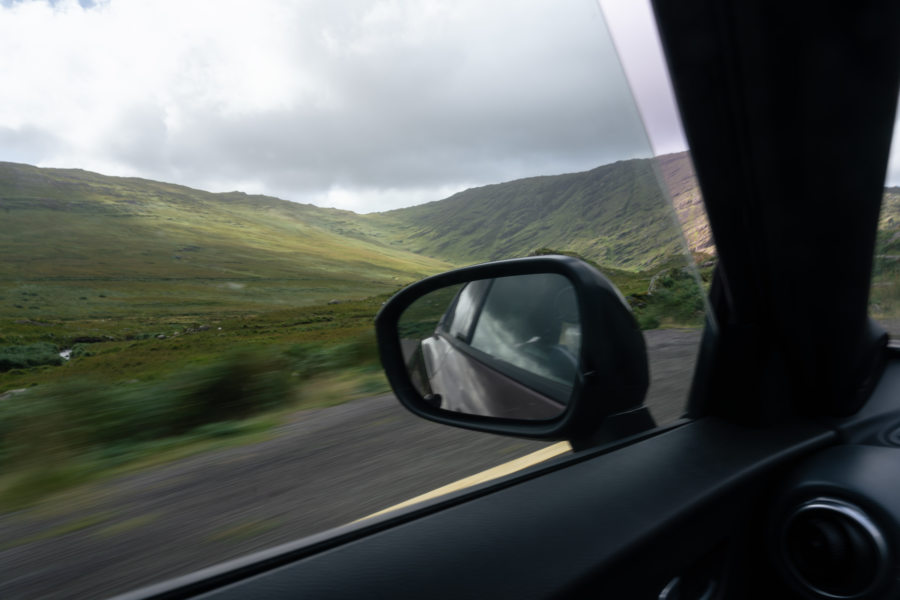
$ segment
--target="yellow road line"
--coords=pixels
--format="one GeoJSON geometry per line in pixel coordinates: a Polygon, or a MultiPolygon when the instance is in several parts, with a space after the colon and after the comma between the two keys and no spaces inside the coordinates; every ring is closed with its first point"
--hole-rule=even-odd
{"type": "Polygon", "coordinates": [[[524,469],[564,453],[572,450],[569,442],[560,442],[553,445],[516,459],[446,485],[387,508],[357,520],[361,521],[406,507],[481,483],[489,481],[524,469]]]}

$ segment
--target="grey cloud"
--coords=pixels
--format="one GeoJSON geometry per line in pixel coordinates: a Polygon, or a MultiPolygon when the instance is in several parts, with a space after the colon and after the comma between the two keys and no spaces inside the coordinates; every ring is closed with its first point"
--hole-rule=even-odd
{"type": "MultiPolygon", "coordinates": [[[[516,2],[501,10],[488,3],[466,23],[455,13],[457,2],[441,6],[449,14],[427,22],[423,31],[403,19],[415,17],[418,4],[389,3],[400,11],[378,20],[371,13],[377,4],[360,0],[346,3],[316,3],[291,16],[292,34],[284,51],[310,83],[283,107],[257,111],[221,111],[189,101],[180,106],[176,127],[167,127],[166,111],[151,98],[122,112],[105,135],[98,164],[120,164],[129,172],[200,187],[223,189],[237,182],[258,182],[249,192],[277,193],[293,200],[318,197],[333,187],[353,191],[450,189],[529,176],[586,170],[615,160],[650,154],[640,118],[593,3],[571,4],[516,2]]],[[[205,57],[200,47],[198,56],[185,56],[185,70],[205,57]]],[[[23,147],[23,155],[39,158],[40,152],[23,147]]]]}
{"type": "Polygon", "coordinates": [[[440,48],[408,58],[397,51],[379,57],[377,62],[361,58],[324,61],[322,68],[330,73],[331,92],[339,99],[332,108],[312,104],[236,119],[209,113],[191,115],[184,130],[172,140],[172,160],[197,173],[230,175],[239,170],[271,183],[273,188],[298,190],[299,194],[330,186],[361,187],[365,188],[443,186],[453,181],[488,183],[520,177],[588,169],[620,158],[649,154],[640,121],[616,64],[595,50],[587,56],[548,56],[545,63],[507,61],[492,69],[479,66],[479,54],[491,55],[491,48],[440,48]]]}
{"type": "Polygon", "coordinates": [[[4,153],[16,162],[35,164],[39,163],[62,147],[66,145],[64,141],[51,133],[30,125],[19,128],[0,127],[0,148],[4,149],[4,153]]]}
{"type": "Polygon", "coordinates": [[[108,130],[104,145],[110,155],[115,157],[118,161],[140,166],[143,170],[151,172],[164,170],[168,160],[166,154],[168,143],[168,137],[164,111],[150,102],[140,105],[130,107],[120,115],[113,126],[108,130]]]}

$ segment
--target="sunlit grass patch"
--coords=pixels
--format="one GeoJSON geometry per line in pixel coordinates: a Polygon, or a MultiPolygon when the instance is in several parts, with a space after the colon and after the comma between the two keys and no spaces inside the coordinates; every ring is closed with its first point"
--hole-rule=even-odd
{"type": "Polygon", "coordinates": [[[298,405],[303,408],[320,408],[339,404],[356,399],[390,392],[390,387],[383,373],[379,370],[360,368],[344,370],[311,378],[300,390],[300,397],[298,405]]]}
{"type": "Polygon", "coordinates": [[[275,412],[236,422],[223,422],[200,428],[188,434],[142,443],[126,444],[93,451],[65,459],[48,461],[49,466],[19,465],[0,478],[0,511],[7,512],[33,506],[38,502],[53,497],[65,498],[80,486],[176,461],[206,452],[265,441],[271,438],[272,431],[284,421],[285,412],[275,412]]]}
{"type": "Polygon", "coordinates": [[[66,461],[58,462],[49,460],[47,466],[24,468],[7,473],[0,478],[0,510],[7,512],[18,510],[27,507],[44,498],[53,495],[76,485],[89,481],[94,474],[89,464],[84,462],[66,461]]]}

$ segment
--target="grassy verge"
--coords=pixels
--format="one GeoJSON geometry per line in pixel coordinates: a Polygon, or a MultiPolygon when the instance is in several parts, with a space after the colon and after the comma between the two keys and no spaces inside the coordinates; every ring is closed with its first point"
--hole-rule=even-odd
{"type": "Polygon", "coordinates": [[[387,384],[380,370],[371,321],[383,298],[370,299],[233,317],[200,323],[172,318],[162,328],[160,320],[115,320],[98,328],[93,321],[76,322],[0,323],[6,339],[21,342],[5,348],[8,356],[45,355],[59,359],[58,350],[71,348],[71,361],[27,367],[15,364],[0,375],[0,509],[13,510],[80,483],[223,446],[259,441],[297,410],[327,406],[387,391],[387,384]]]}

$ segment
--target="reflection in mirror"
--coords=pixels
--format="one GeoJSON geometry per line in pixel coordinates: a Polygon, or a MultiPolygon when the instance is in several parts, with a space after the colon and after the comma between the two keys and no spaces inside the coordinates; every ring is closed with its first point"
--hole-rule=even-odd
{"type": "Polygon", "coordinates": [[[478,280],[439,289],[420,298],[406,309],[399,321],[399,332],[405,361],[412,381],[421,395],[437,409],[491,417],[534,420],[553,419],[564,411],[580,375],[581,326],[575,289],[566,277],[552,272],[478,280]]]}

